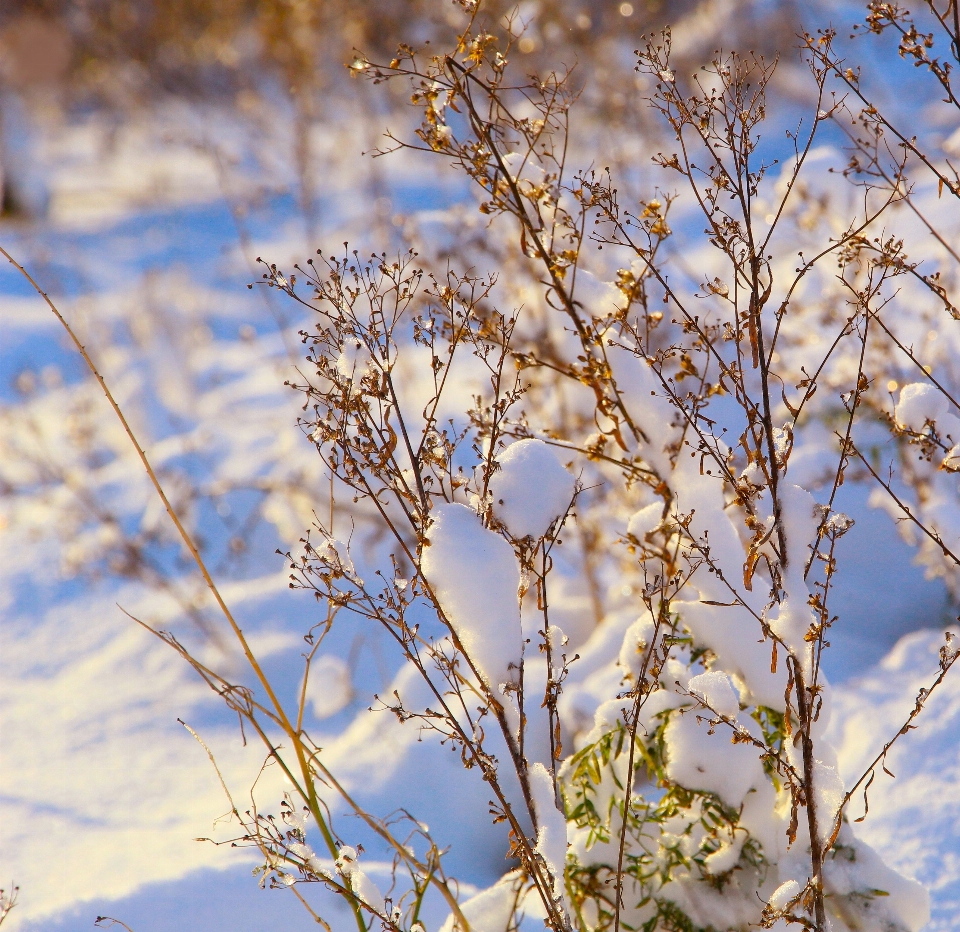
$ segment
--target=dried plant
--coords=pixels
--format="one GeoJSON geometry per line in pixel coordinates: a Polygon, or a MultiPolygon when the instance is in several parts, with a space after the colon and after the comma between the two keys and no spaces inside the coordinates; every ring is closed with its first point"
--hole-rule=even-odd
{"type": "MultiPolygon", "coordinates": [[[[312,593],[320,612],[305,633],[304,676],[295,705],[283,702],[218,589],[205,558],[93,361],[50,301],[106,395],[247,663],[248,680],[214,669],[169,632],[156,631],[257,735],[293,787],[276,816],[229,802],[236,843],[262,852],[261,882],[291,888],[315,920],[329,929],[315,887],[346,899],[359,930],[422,931],[424,903],[438,896],[461,931],[506,932],[534,912],[554,931],[776,928],[916,930],[925,922],[926,895],[856,838],[852,820],[894,743],[907,734],[957,658],[958,644],[949,634],[928,685],[862,777],[845,787],[824,734],[830,699],[820,662],[837,619],[830,602],[841,567],[836,545],[854,523],[834,506],[848,473],[870,476],[951,569],[958,561],[941,509],[959,450],[950,389],[897,334],[898,289],[913,281],[956,320],[951,275],[909,259],[889,223],[912,209],[947,253],[947,241],[916,201],[910,171],[927,169],[954,196],[960,182],[858,91],[862,79],[834,54],[832,33],[805,37],[804,56],[817,105],[789,138],[794,153],[775,175],[762,138],[774,65],[757,55],[720,54],[689,78],[673,62],[669,29],[645,41],[636,59],[670,143],[655,158],[664,182],[640,202],[625,199],[612,169],[571,168],[570,122],[578,100],[567,72],[519,78],[511,62],[525,37],[520,17],[486,16],[483,4],[462,0],[466,24],[447,53],[427,53],[404,44],[389,63],[360,56],[350,69],[377,84],[407,85],[421,123],[413,136],[396,135],[380,154],[410,149],[447,163],[477,186],[488,244],[468,243],[448,262],[416,254],[318,254],[289,273],[268,262],[259,283],[306,307],[316,322],[300,335],[308,355],[292,388],[302,398],[301,428],[331,484],[298,548],[285,551],[292,588],[312,593]],[[488,891],[463,899],[429,830],[407,812],[383,819],[366,812],[327,765],[305,717],[312,664],[331,629],[376,625],[394,645],[404,671],[375,708],[453,751],[488,787],[490,817],[509,828],[511,870],[488,891]],[[821,224],[805,185],[820,130],[829,120],[853,127],[847,176],[859,198],[837,226],[821,224]],[[392,887],[384,897],[331,812],[330,799],[344,803],[393,856],[392,887]],[[573,646],[557,621],[565,574],[582,573],[595,597],[593,615],[573,646]],[[830,459],[823,503],[789,479],[790,461],[809,444],[830,459]],[[876,381],[901,379],[891,344],[917,369],[895,408],[877,398],[876,381]],[[901,474],[884,473],[869,446],[889,428],[903,456],[901,474]],[[511,251],[495,273],[478,274],[467,259],[511,251]],[[803,291],[809,281],[823,285],[823,306],[803,291]]],[[[868,26],[901,34],[900,54],[914,57],[950,93],[950,71],[902,10],[873,3],[868,26]]],[[[929,5],[956,51],[960,31],[929,5]]]]}

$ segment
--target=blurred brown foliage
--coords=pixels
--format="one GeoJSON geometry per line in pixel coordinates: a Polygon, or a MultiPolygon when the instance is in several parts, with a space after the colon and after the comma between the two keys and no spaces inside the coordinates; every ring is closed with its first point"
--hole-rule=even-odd
{"type": "MultiPolygon", "coordinates": [[[[6,0],[0,7],[0,80],[22,93],[56,84],[68,105],[127,107],[144,105],[164,95],[244,104],[246,96],[268,88],[299,98],[301,106],[342,79],[356,49],[377,57],[391,53],[399,43],[446,42],[463,21],[458,3],[432,0],[381,0],[359,3],[342,0],[6,0]]],[[[610,72],[610,94],[633,69],[632,59],[614,60],[607,54],[612,43],[631,52],[643,34],[686,19],[701,27],[705,46],[734,42],[768,54],[795,42],[797,12],[792,0],[773,4],[757,2],[723,4],[705,0],[606,0],[594,4],[579,0],[497,0],[485,6],[485,16],[498,17],[514,12],[530,27],[519,47],[534,67],[561,61],[592,74],[602,59],[601,79],[610,72]],[[738,16],[718,15],[724,6],[737,6],[738,16]]]]}

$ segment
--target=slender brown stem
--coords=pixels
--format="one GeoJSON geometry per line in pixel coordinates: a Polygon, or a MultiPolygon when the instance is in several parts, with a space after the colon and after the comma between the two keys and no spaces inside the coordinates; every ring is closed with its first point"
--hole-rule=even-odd
{"type": "Polygon", "coordinates": [[[826,932],[827,928],[824,903],[823,880],[823,847],[820,841],[816,800],[814,747],[810,731],[813,717],[812,704],[813,698],[806,687],[803,666],[795,656],[791,656],[795,681],[803,766],[803,786],[810,842],[812,877],[814,900],[814,913],[817,932],[826,932]]]}

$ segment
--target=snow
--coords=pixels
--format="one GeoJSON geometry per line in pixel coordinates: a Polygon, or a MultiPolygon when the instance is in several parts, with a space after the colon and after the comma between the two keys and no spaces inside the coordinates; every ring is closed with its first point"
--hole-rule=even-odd
{"type": "Polygon", "coordinates": [[[941,662],[945,665],[952,662],[960,653],[960,640],[953,632],[947,631],[945,634],[945,642],[940,650],[941,662]]]}
{"type": "MultiPolygon", "coordinates": [[[[114,620],[114,593],[59,604],[48,613],[26,612],[13,584],[4,604],[17,600],[4,685],[5,750],[21,764],[12,780],[17,812],[4,818],[5,848],[23,857],[24,916],[64,909],[86,896],[123,896],[145,880],[176,878],[192,868],[222,862],[224,851],[179,842],[209,830],[207,815],[222,811],[223,801],[204,754],[194,766],[156,720],[203,708],[195,685],[114,620]],[[57,845],[58,870],[49,871],[46,851],[57,845]],[[38,723],[26,733],[17,723],[38,723]]],[[[653,730],[663,715],[669,773],[679,783],[716,793],[731,806],[742,804],[741,824],[762,843],[772,865],[770,886],[789,877],[769,898],[800,890],[803,835],[789,856],[783,851],[783,805],[759,771],[755,748],[731,745],[723,725],[712,735],[672,686],[676,680],[726,714],[737,715],[740,701],[782,710],[786,663],[770,673],[771,647],[748,610],[706,603],[730,599],[720,582],[701,573],[694,581],[701,601],[674,603],[681,623],[713,654],[708,672],[691,677],[685,665],[672,660],[643,713],[642,727],[653,730]]],[[[298,539],[317,505],[318,473],[295,432],[277,429],[290,412],[276,397],[282,366],[258,360],[237,340],[219,340],[207,350],[230,389],[198,391],[169,376],[169,365],[185,363],[175,352],[157,362],[158,379],[141,378],[140,356],[106,347],[104,353],[128,379],[127,395],[154,393],[167,408],[200,422],[154,445],[155,462],[173,463],[212,425],[223,425],[215,484],[259,482],[267,495],[260,510],[287,542],[298,539]],[[231,398],[244,402],[242,428],[231,398]],[[250,415],[251,398],[263,406],[250,415]]],[[[934,894],[932,931],[951,928],[960,909],[958,702],[953,674],[887,761],[897,781],[880,771],[870,791],[870,817],[855,830],[902,872],[919,876],[934,894]]],[[[512,546],[463,505],[435,506],[422,567],[461,642],[491,688],[514,680],[521,651],[517,593],[520,575],[512,546]]],[[[473,787],[455,758],[388,716],[361,712],[336,735],[323,736],[327,763],[390,812],[403,788],[419,807],[441,806],[436,824],[451,830],[470,861],[502,867],[502,841],[485,823],[486,786],[473,787]]],[[[622,717],[624,677],[638,676],[653,627],[633,596],[616,601],[598,626],[584,590],[551,589],[579,654],[561,697],[561,712],[579,744],[611,728],[622,717]]],[[[941,635],[910,637],[860,683],[835,689],[829,739],[839,750],[839,770],[824,752],[814,775],[821,813],[833,812],[843,791],[897,727],[936,668],[941,635]]],[[[505,448],[491,483],[493,516],[513,540],[538,539],[568,506],[576,483],[548,443],[525,439],[505,448]]],[[[875,911],[911,930],[921,927],[927,910],[925,891],[891,871],[845,827],[841,842],[857,854],[854,862],[831,858],[825,874],[834,895],[883,888],[875,911]]],[[[809,492],[783,485],[791,570],[785,582],[789,598],[769,620],[799,654],[811,619],[808,586],[798,577],[816,528],[809,492]]],[[[736,579],[744,554],[721,494],[704,486],[695,464],[683,458],[675,473],[676,509],[695,514],[694,532],[705,533],[730,579],[736,579]]],[[[316,658],[306,694],[314,717],[326,721],[350,704],[353,686],[346,664],[331,652],[316,658]]],[[[553,802],[552,780],[542,763],[530,767],[538,820],[537,849],[559,877],[566,852],[565,825],[553,802]]],[[[17,404],[38,414],[45,431],[37,449],[56,448],[64,423],[78,427],[70,399],[96,404],[83,385],[17,404]]],[[[505,932],[517,893],[511,875],[464,903],[464,911],[476,932],[505,932]]],[[[901,389],[896,421],[917,431],[933,420],[941,432],[955,429],[942,395],[919,383],[901,389]]],[[[657,447],[673,412],[649,395],[652,377],[641,362],[622,379],[629,398],[658,431],[649,456],[663,469],[667,459],[657,447]]],[[[101,528],[86,534],[60,530],[67,564],[83,568],[118,542],[117,530],[101,528]]],[[[612,528],[641,540],[661,524],[662,504],[634,505],[602,515],[612,528]]],[[[63,499],[59,491],[0,517],[13,525],[62,529],[63,499]]],[[[730,907],[692,880],[673,884],[671,896],[699,917],[721,916],[730,907]]],[[[232,728],[212,728],[220,763],[232,784],[246,790],[250,760],[226,740],[232,728]]],[[[340,866],[361,899],[382,910],[383,898],[351,848],[343,847],[340,866]]],[[[940,474],[925,507],[947,526],[956,511],[956,477],[940,474]]],[[[610,285],[583,271],[577,298],[602,312],[620,297],[610,285]]],[[[387,670],[383,678],[413,708],[429,704],[416,677],[387,670]]],[[[717,875],[736,865],[744,840],[740,832],[705,859],[709,871],[717,875]]],[[[121,486],[128,468],[120,436],[113,461],[80,477],[121,486]]],[[[10,578],[37,558],[18,531],[3,551],[10,578]]],[[[345,379],[359,378],[370,364],[357,342],[345,345],[336,365],[345,379]]],[[[145,529],[162,526],[130,482],[120,488],[126,506],[145,529]]],[[[824,461],[823,439],[794,451],[790,475],[795,482],[804,456],[812,478],[824,461]]],[[[152,600],[136,601],[124,590],[122,603],[172,620],[177,611],[152,600]]],[[[194,275],[169,290],[216,303],[223,296],[198,293],[194,275]]],[[[216,182],[194,152],[192,172],[212,198],[216,182]]],[[[139,185],[140,163],[121,145],[125,178],[139,185]]],[[[872,632],[873,615],[858,602],[851,622],[872,632]]],[[[249,579],[250,590],[276,591],[285,579],[249,579]]],[[[101,198],[89,172],[77,174],[86,198],[101,198]]],[[[617,594],[622,580],[607,566],[599,584],[617,594]]],[[[236,586],[230,604],[248,599],[236,586]]],[[[761,612],[764,592],[750,606],[761,612]]]]}
{"type": "MultiPolygon", "coordinates": [[[[887,756],[886,766],[895,779],[878,767],[868,795],[869,813],[856,828],[858,836],[883,856],[892,867],[921,881],[931,892],[932,918],[926,932],[947,932],[954,929],[960,910],[960,752],[956,738],[960,731],[960,679],[953,668],[915,722],[917,728],[899,739],[887,756]]],[[[886,742],[894,737],[913,708],[920,688],[928,688],[939,670],[940,649],[945,643],[943,631],[931,630],[906,635],[876,669],[852,682],[834,687],[834,707],[828,737],[837,749],[840,771],[847,783],[856,782],[886,742]]],[[[857,792],[850,802],[849,817],[854,820],[864,814],[863,795],[857,792]]]]}
{"type": "Polygon", "coordinates": [[[734,868],[738,862],[747,836],[745,832],[735,833],[735,838],[727,841],[719,848],[704,859],[704,865],[709,873],[718,876],[726,873],[734,868]]]}
{"type": "Polygon", "coordinates": [[[341,875],[345,878],[354,894],[364,903],[382,915],[384,908],[384,898],[376,885],[360,867],[358,861],[358,853],[355,847],[343,845],[339,848],[336,866],[341,875]]]}
{"type": "Polygon", "coordinates": [[[878,932],[891,928],[902,928],[912,932],[918,932],[928,926],[930,918],[930,894],[922,885],[901,875],[887,865],[877,852],[861,841],[850,847],[852,833],[847,827],[838,839],[839,847],[824,860],[824,888],[830,902],[833,897],[854,894],[863,891],[883,891],[880,895],[874,896],[864,914],[863,928],[878,932]]]}
{"type": "Polygon", "coordinates": [[[335,715],[348,705],[353,697],[352,679],[349,668],[343,659],[333,654],[322,654],[314,657],[311,663],[306,694],[314,715],[318,719],[324,719],[335,715]]]}
{"type": "Polygon", "coordinates": [[[707,605],[701,602],[683,602],[677,604],[678,613],[684,625],[689,628],[699,642],[710,648],[716,654],[718,666],[735,679],[737,688],[744,700],[779,711],[785,709],[784,694],[787,681],[785,661],[779,663],[777,673],[771,672],[772,643],[756,637],[744,637],[744,631],[759,630],[758,622],[743,607],[707,605]]]}
{"type": "Polygon", "coordinates": [[[618,665],[635,681],[639,678],[644,669],[645,664],[649,666],[650,651],[656,628],[650,613],[646,612],[635,622],[628,629],[623,639],[618,658],[618,665]]]}
{"type": "Polygon", "coordinates": [[[384,908],[384,899],[382,893],[368,875],[361,870],[356,869],[349,876],[350,888],[359,899],[382,915],[384,908]]]}
{"type": "Polygon", "coordinates": [[[787,542],[788,559],[783,581],[784,599],[769,617],[771,628],[806,666],[809,673],[812,654],[809,642],[805,641],[805,636],[816,621],[816,617],[808,601],[811,593],[805,577],[806,566],[810,559],[810,547],[815,540],[819,522],[814,498],[809,492],[789,483],[780,485],[781,510],[787,542]]]}
{"type": "MultiPolygon", "coordinates": [[[[173,600],[125,586],[98,597],[89,594],[26,612],[8,610],[4,616],[0,649],[0,732],[3,736],[2,775],[5,799],[0,827],[0,851],[5,873],[21,887],[20,902],[2,928],[68,911],[94,895],[104,900],[133,896],[148,878],[153,883],[180,883],[190,871],[238,869],[249,878],[249,853],[192,841],[215,833],[214,820],[229,806],[207,754],[177,722],[178,716],[196,728],[211,749],[228,785],[244,792],[257,781],[256,800],[273,806],[282,796],[281,775],[271,767],[256,780],[263,763],[261,751],[249,740],[245,748],[234,722],[210,722],[208,691],[170,649],[134,625],[116,607],[117,601],[137,616],[168,624],[180,612],[173,600]],[[56,869],[50,868],[50,850],[56,839],[56,869]]],[[[287,589],[283,574],[239,584],[225,584],[221,590],[241,619],[259,613],[268,597],[287,589]]],[[[269,662],[296,642],[288,636],[266,638],[248,626],[249,641],[261,660],[269,662]]]]}
{"type": "Polygon", "coordinates": [[[520,581],[519,566],[512,547],[505,539],[483,526],[475,512],[466,505],[453,503],[436,506],[431,514],[432,520],[428,533],[430,545],[424,548],[421,568],[459,642],[489,687],[496,691],[499,685],[516,682],[521,658],[521,640],[518,592],[520,581]]]}
{"type": "Polygon", "coordinates": [[[756,750],[752,745],[732,744],[728,731],[719,728],[710,736],[706,722],[698,722],[696,714],[692,710],[681,714],[673,713],[664,732],[664,738],[667,754],[667,772],[670,779],[689,789],[716,793],[730,808],[739,809],[749,791],[760,785],[765,778],[756,750]]]}
{"type": "Polygon", "coordinates": [[[698,696],[714,711],[722,715],[733,718],[739,713],[739,699],[731,683],[730,677],[720,671],[709,671],[695,676],[690,679],[687,687],[690,692],[698,696]]]}
{"type": "Polygon", "coordinates": [[[774,910],[783,910],[791,900],[799,895],[801,888],[800,884],[795,880],[791,880],[786,881],[779,886],[769,898],[768,903],[774,910]]]}
{"type": "Polygon", "coordinates": [[[350,338],[345,341],[340,355],[337,360],[337,370],[345,380],[358,382],[374,368],[374,364],[369,352],[363,341],[355,338],[350,338]]]}
{"type": "Polygon", "coordinates": [[[842,804],[845,790],[844,783],[835,766],[830,765],[819,760],[815,760],[813,770],[813,784],[817,810],[818,830],[822,842],[826,843],[832,835],[836,816],[842,804]]]}
{"type": "Polygon", "coordinates": [[[553,778],[542,763],[538,762],[529,767],[528,776],[530,789],[537,821],[537,839],[536,850],[543,858],[551,874],[553,880],[555,900],[566,902],[564,883],[564,873],[567,854],[567,825],[563,812],[558,809],[555,799],[553,778]]]}
{"type": "Polygon", "coordinates": [[[527,438],[511,444],[498,457],[499,468],[491,477],[489,487],[495,515],[506,527],[515,540],[531,537],[535,540],[542,537],[556,518],[565,514],[571,503],[575,489],[575,477],[562,466],[552,448],[541,439],[527,438]]]}
{"type": "Polygon", "coordinates": [[[895,409],[895,417],[899,426],[922,432],[926,422],[935,423],[950,409],[950,403],[936,387],[928,383],[911,383],[901,388],[899,399],[895,409]]]}
{"type": "Polygon", "coordinates": [[[653,531],[660,525],[663,512],[663,503],[655,502],[642,508],[633,514],[628,522],[627,533],[642,542],[647,534],[653,531]]]}
{"type": "MultiPolygon", "coordinates": [[[[472,932],[505,932],[513,919],[513,914],[518,895],[516,878],[508,874],[494,885],[460,903],[461,910],[472,932]]],[[[441,927],[439,932],[456,932],[455,919],[452,912],[441,927]]]]}
{"type": "MultiPolygon", "coordinates": [[[[604,624],[595,628],[586,642],[578,650],[579,658],[573,665],[558,703],[561,716],[571,730],[581,736],[593,728],[605,700],[619,692],[624,671],[611,661],[624,649],[626,631],[631,627],[631,617],[625,614],[618,619],[607,619],[604,624]]],[[[610,721],[619,717],[619,705],[610,721]]]]}

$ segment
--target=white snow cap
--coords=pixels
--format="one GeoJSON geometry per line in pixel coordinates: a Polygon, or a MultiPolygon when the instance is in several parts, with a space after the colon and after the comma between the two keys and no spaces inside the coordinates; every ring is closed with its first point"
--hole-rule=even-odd
{"type": "Polygon", "coordinates": [[[490,688],[495,691],[499,685],[516,681],[521,653],[521,634],[518,595],[520,580],[519,566],[512,547],[503,537],[485,528],[474,511],[465,504],[452,503],[434,506],[429,534],[430,546],[424,548],[421,568],[464,650],[490,688]]]}
{"type": "Polygon", "coordinates": [[[698,643],[710,648],[717,657],[718,664],[732,676],[736,677],[738,690],[747,704],[765,705],[777,711],[784,711],[784,693],[786,685],[786,664],[780,664],[776,675],[770,672],[771,646],[769,642],[757,643],[756,637],[744,637],[744,631],[755,630],[755,621],[744,608],[709,605],[703,602],[677,602],[677,608],[682,622],[691,631],[698,643]]]}
{"type": "Polygon", "coordinates": [[[338,656],[331,654],[316,656],[311,663],[307,689],[307,698],[312,706],[314,715],[319,719],[327,718],[336,714],[349,704],[353,696],[351,675],[347,664],[338,656]]]}
{"type": "Polygon", "coordinates": [[[337,370],[344,379],[352,381],[358,381],[368,374],[373,367],[373,363],[369,351],[363,341],[357,338],[349,337],[344,341],[342,350],[337,360],[337,370]]]}
{"type": "Polygon", "coordinates": [[[617,663],[633,678],[638,678],[648,657],[656,629],[655,623],[648,611],[629,627],[624,637],[617,663]]]}
{"type": "Polygon", "coordinates": [[[646,534],[656,529],[661,522],[663,511],[663,502],[655,502],[642,508],[632,515],[628,523],[627,532],[642,542],[646,534]]]}
{"type": "Polygon", "coordinates": [[[783,910],[791,900],[795,898],[801,891],[801,887],[798,881],[792,879],[784,882],[773,892],[768,902],[770,907],[776,910],[783,910]]]}
{"type": "Polygon", "coordinates": [[[532,765],[529,771],[529,785],[538,824],[538,830],[536,850],[544,859],[553,879],[554,895],[556,899],[564,899],[564,872],[567,850],[567,824],[563,813],[559,811],[556,804],[552,777],[541,762],[532,765]]]}
{"type": "Polygon", "coordinates": [[[709,736],[707,726],[700,726],[694,714],[679,714],[674,713],[663,733],[667,756],[667,776],[687,789],[716,793],[730,808],[739,809],[749,791],[763,784],[766,778],[754,747],[741,744],[732,744],[726,734],[717,733],[709,736]]]}
{"type": "MultiPolygon", "coordinates": [[[[493,886],[478,893],[460,905],[461,911],[470,926],[471,932],[505,932],[513,919],[517,898],[517,879],[515,875],[508,874],[493,886]]],[[[451,912],[439,932],[454,932],[454,917],[451,912]]]]}
{"type": "Polygon", "coordinates": [[[690,679],[688,685],[688,690],[702,700],[712,709],[718,713],[731,718],[736,716],[739,711],[739,700],[728,675],[719,671],[710,671],[695,676],[690,679]]]}
{"type": "Polygon", "coordinates": [[[345,876],[349,876],[354,870],[358,869],[356,863],[358,855],[356,848],[348,845],[343,845],[338,848],[338,856],[336,862],[337,867],[345,876]]]}
{"type": "Polygon", "coordinates": [[[845,787],[841,776],[836,768],[821,761],[815,759],[813,777],[815,798],[817,807],[818,831],[824,843],[829,839],[833,831],[835,819],[843,803],[845,787]]]}
{"type": "Polygon", "coordinates": [[[575,491],[575,479],[561,464],[548,444],[538,439],[529,438],[513,443],[498,457],[500,468],[491,477],[489,486],[493,501],[494,514],[517,540],[527,536],[538,538],[544,535],[552,522],[567,511],[575,491]]]}
{"type": "Polygon", "coordinates": [[[949,403],[942,393],[929,383],[914,383],[903,386],[900,393],[900,398],[895,410],[895,418],[898,425],[918,431],[923,429],[925,421],[935,422],[947,412],[949,403]]]}
{"type": "Polygon", "coordinates": [[[384,898],[381,892],[374,882],[362,870],[356,869],[349,876],[350,887],[358,899],[379,913],[384,913],[384,898]]]}
{"type": "Polygon", "coordinates": [[[353,846],[344,845],[339,848],[335,865],[341,874],[347,881],[351,890],[357,897],[361,901],[379,913],[383,913],[384,905],[384,897],[376,885],[362,870],[357,862],[358,852],[353,846]]]}

